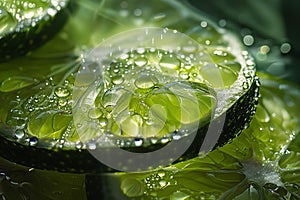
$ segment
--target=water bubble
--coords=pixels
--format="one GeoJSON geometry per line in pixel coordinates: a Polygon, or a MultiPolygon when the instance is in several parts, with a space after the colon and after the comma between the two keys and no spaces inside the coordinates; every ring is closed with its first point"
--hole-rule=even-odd
{"type": "Polygon", "coordinates": [[[189,79],[189,72],[183,71],[182,70],[179,74],[179,76],[180,78],[185,80],[188,79],[189,79]]]}
{"type": "Polygon", "coordinates": [[[178,69],[180,65],[180,61],[178,60],[176,56],[174,56],[171,54],[169,55],[163,55],[159,63],[160,66],[164,68],[171,69],[178,69]]]}
{"type": "Polygon", "coordinates": [[[88,149],[90,150],[94,150],[98,147],[97,146],[94,142],[90,142],[89,144],[88,142],[88,149]]]}
{"type": "Polygon", "coordinates": [[[142,146],[143,142],[144,141],[140,138],[136,138],[134,141],[134,145],[137,147],[142,146]]]}
{"type": "Polygon", "coordinates": [[[221,27],[225,27],[227,25],[227,21],[225,19],[221,19],[219,22],[219,24],[221,27]]]}
{"type": "Polygon", "coordinates": [[[107,122],[107,118],[103,117],[99,118],[99,124],[101,127],[105,127],[106,126],[108,121],[107,122]]]}
{"type": "Polygon", "coordinates": [[[142,10],[140,9],[135,9],[134,11],[134,15],[138,17],[142,15],[142,10]]]}
{"type": "Polygon", "coordinates": [[[118,85],[122,84],[124,81],[124,77],[122,75],[119,75],[112,77],[112,79],[111,79],[113,84],[118,85]]]}
{"type": "Polygon", "coordinates": [[[288,43],[283,43],[280,48],[281,52],[284,54],[286,54],[290,52],[291,50],[291,45],[288,43]]]}
{"type": "Polygon", "coordinates": [[[32,146],[36,146],[38,143],[38,139],[35,137],[31,137],[29,140],[29,145],[32,146]]]}
{"type": "Polygon", "coordinates": [[[200,26],[204,28],[208,26],[206,25],[208,25],[206,21],[203,21],[199,24],[202,25],[200,26]]]}
{"type": "Polygon", "coordinates": [[[15,137],[18,139],[20,139],[24,137],[25,135],[25,131],[22,129],[17,129],[15,132],[15,137]]]}
{"type": "Polygon", "coordinates": [[[246,46],[252,46],[254,42],[254,37],[251,35],[246,35],[245,37],[244,35],[243,41],[246,46]]]}
{"type": "Polygon", "coordinates": [[[270,47],[267,45],[262,45],[260,48],[260,53],[264,54],[268,54],[270,51],[270,47]]]}
{"type": "Polygon", "coordinates": [[[134,62],[137,66],[141,67],[147,64],[148,61],[147,60],[145,57],[139,57],[137,58],[136,58],[134,62]]]}
{"type": "Polygon", "coordinates": [[[157,78],[153,76],[149,75],[143,75],[139,77],[134,81],[134,83],[137,88],[144,89],[148,89],[153,87],[159,82],[157,78]]]}
{"type": "Polygon", "coordinates": [[[55,89],[55,95],[62,98],[65,97],[69,96],[70,94],[69,90],[65,88],[59,87],[55,89]]]}

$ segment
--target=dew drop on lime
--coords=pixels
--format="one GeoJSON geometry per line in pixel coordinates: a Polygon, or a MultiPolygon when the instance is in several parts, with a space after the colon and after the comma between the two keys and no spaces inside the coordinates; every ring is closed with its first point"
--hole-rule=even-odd
{"type": "Polygon", "coordinates": [[[106,126],[108,121],[107,120],[105,117],[100,117],[99,120],[99,124],[101,127],[105,127],[106,126]]]}
{"type": "Polygon", "coordinates": [[[134,62],[137,66],[141,67],[146,65],[148,61],[145,57],[140,57],[136,58],[134,62]]]}
{"type": "Polygon", "coordinates": [[[135,86],[140,89],[148,89],[153,87],[159,82],[157,78],[153,76],[149,75],[143,75],[139,77],[134,81],[135,86]]]}
{"type": "Polygon", "coordinates": [[[144,141],[140,138],[138,138],[134,140],[134,145],[137,147],[142,146],[143,142],[144,141]]]}
{"type": "Polygon", "coordinates": [[[180,61],[178,60],[176,56],[174,56],[171,54],[164,54],[161,59],[159,63],[159,64],[162,68],[171,69],[175,69],[173,70],[179,69],[180,65],[180,61]]]}
{"type": "Polygon", "coordinates": [[[33,137],[29,138],[29,145],[32,146],[36,146],[38,143],[38,139],[36,137],[33,137]]]}
{"type": "Polygon", "coordinates": [[[179,73],[179,77],[184,80],[190,79],[188,78],[190,77],[188,72],[184,71],[182,71],[179,73]]]}
{"type": "Polygon", "coordinates": [[[118,85],[122,84],[124,81],[124,77],[121,75],[117,75],[113,77],[112,76],[112,80],[111,78],[113,84],[118,85]]]}
{"type": "Polygon", "coordinates": [[[25,135],[25,134],[24,130],[20,129],[17,129],[15,132],[15,137],[18,139],[22,139],[25,135]]]}
{"type": "Polygon", "coordinates": [[[69,90],[65,88],[59,87],[55,89],[55,95],[62,98],[65,97],[69,96],[70,94],[69,90]]]}

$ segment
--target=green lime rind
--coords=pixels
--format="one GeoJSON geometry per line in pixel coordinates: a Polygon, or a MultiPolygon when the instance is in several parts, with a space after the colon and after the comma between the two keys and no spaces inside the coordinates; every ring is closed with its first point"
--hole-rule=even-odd
{"type": "Polygon", "coordinates": [[[295,199],[299,199],[300,191],[300,164],[299,160],[300,153],[299,138],[300,126],[298,109],[300,109],[297,103],[300,99],[300,87],[285,81],[259,72],[261,83],[261,98],[255,115],[248,128],[242,132],[242,134],[231,142],[203,156],[178,163],[169,167],[160,169],[150,172],[122,174],[115,175],[121,180],[120,189],[124,195],[133,196],[138,199],[166,199],[179,197],[189,199],[295,199]],[[135,193],[137,190],[130,192],[129,188],[138,188],[144,194],[135,193]],[[266,120],[266,115],[261,114],[262,111],[269,114],[269,120],[266,120]],[[272,96],[269,95],[269,91],[272,91],[272,96]],[[270,127],[275,129],[270,131],[270,127]]]}
{"type": "Polygon", "coordinates": [[[54,199],[60,200],[69,199],[79,199],[84,200],[86,199],[85,182],[85,175],[79,174],[63,173],[51,171],[41,170],[31,168],[16,164],[8,161],[1,157],[0,159],[1,181],[0,180],[1,188],[0,190],[1,194],[1,198],[10,199],[21,199],[25,197],[34,200],[38,200],[43,199],[47,200],[54,199]]]}
{"type": "Polygon", "coordinates": [[[67,20],[68,16],[68,9],[69,1],[67,0],[52,1],[48,0],[46,1],[24,0],[5,0],[0,2],[0,19],[1,23],[0,30],[0,51],[1,57],[0,61],[6,61],[11,58],[16,56],[23,55],[43,44],[55,35],[63,26],[67,20]]]}

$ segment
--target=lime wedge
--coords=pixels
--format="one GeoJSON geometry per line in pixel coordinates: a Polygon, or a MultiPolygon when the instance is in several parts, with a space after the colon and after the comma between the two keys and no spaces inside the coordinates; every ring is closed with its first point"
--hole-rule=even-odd
{"type": "Polygon", "coordinates": [[[139,173],[115,174],[120,180],[120,188],[125,196],[150,199],[166,199],[179,197],[189,199],[299,199],[300,191],[300,164],[299,160],[300,156],[299,140],[300,132],[299,112],[300,88],[288,82],[265,74],[259,73],[261,81],[261,99],[257,108],[257,112],[250,124],[249,128],[243,131],[241,135],[222,147],[215,150],[204,156],[181,162],[166,168],[162,168],[151,172],[139,173]],[[137,188],[135,191],[128,188],[137,188]],[[143,190],[143,194],[137,192],[143,190]],[[268,94],[272,90],[272,95],[268,94]]]}
{"type": "Polygon", "coordinates": [[[0,61],[8,59],[14,56],[26,54],[29,51],[39,46],[49,39],[60,30],[66,21],[67,17],[66,7],[68,6],[69,2],[68,0],[62,0],[54,1],[48,0],[44,1],[34,0],[4,0],[0,2],[0,52],[1,56],[0,61]]]}

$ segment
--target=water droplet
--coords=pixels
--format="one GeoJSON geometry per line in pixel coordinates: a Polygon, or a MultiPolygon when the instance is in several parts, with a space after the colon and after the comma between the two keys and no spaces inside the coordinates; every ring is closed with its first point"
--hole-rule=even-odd
{"type": "Polygon", "coordinates": [[[141,67],[147,64],[148,61],[147,60],[145,57],[139,57],[137,58],[136,58],[134,62],[137,66],[141,67]]]}
{"type": "Polygon", "coordinates": [[[180,78],[185,80],[189,78],[189,73],[185,71],[183,71],[179,73],[180,78]]]}
{"type": "Polygon", "coordinates": [[[35,137],[31,137],[29,140],[29,145],[32,146],[36,146],[38,143],[38,139],[35,137]]]}
{"type": "Polygon", "coordinates": [[[268,54],[270,51],[270,47],[267,45],[262,45],[260,48],[260,53],[264,54],[268,54]]]}
{"type": "Polygon", "coordinates": [[[221,19],[219,22],[219,24],[221,27],[225,27],[227,23],[227,22],[225,19],[221,19]]]}
{"type": "Polygon", "coordinates": [[[203,21],[199,24],[202,25],[200,26],[204,28],[208,26],[206,25],[208,25],[206,21],[203,21]]]}
{"type": "Polygon", "coordinates": [[[283,43],[280,48],[281,52],[284,54],[289,53],[291,50],[291,45],[288,43],[283,43]]]}
{"type": "Polygon", "coordinates": [[[140,77],[136,79],[134,83],[137,88],[144,89],[148,89],[153,87],[159,82],[157,78],[153,76],[149,75],[144,75],[140,76],[140,77]]]}
{"type": "Polygon", "coordinates": [[[162,68],[173,69],[178,69],[180,66],[180,62],[176,57],[171,54],[167,55],[163,55],[159,63],[159,64],[162,68]]]}
{"type": "Polygon", "coordinates": [[[122,75],[119,75],[112,77],[112,79],[111,79],[113,84],[118,85],[123,83],[124,81],[124,77],[122,75]]]}
{"type": "Polygon", "coordinates": [[[24,137],[25,135],[25,134],[24,130],[20,129],[17,129],[15,132],[15,137],[18,139],[20,139],[24,137]]]}
{"type": "Polygon", "coordinates": [[[90,142],[89,144],[88,142],[88,149],[90,150],[94,150],[98,147],[97,146],[94,142],[90,142]]]}
{"type": "Polygon", "coordinates": [[[65,97],[69,96],[70,93],[68,89],[60,87],[59,87],[55,89],[55,95],[62,98],[65,97]]]}
{"type": "Polygon", "coordinates": [[[254,37],[251,35],[246,35],[245,37],[244,35],[243,41],[246,46],[252,46],[254,43],[254,37]]]}
{"type": "Polygon", "coordinates": [[[134,11],[134,15],[138,17],[142,15],[142,10],[140,9],[135,9],[134,11]]]}
{"type": "Polygon", "coordinates": [[[105,127],[107,124],[107,119],[103,117],[99,118],[99,124],[101,127],[105,127]]]}
{"type": "Polygon", "coordinates": [[[142,146],[143,142],[144,141],[140,138],[136,138],[134,141],[134,145],[137,147],[138,147],[142,146]]]}

